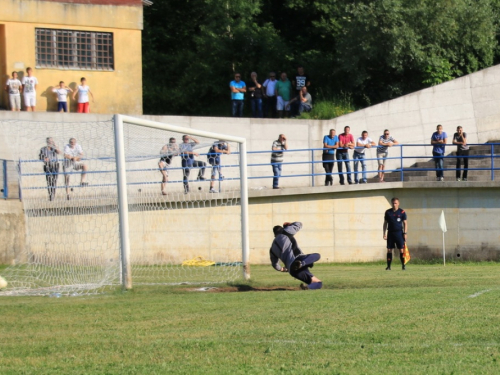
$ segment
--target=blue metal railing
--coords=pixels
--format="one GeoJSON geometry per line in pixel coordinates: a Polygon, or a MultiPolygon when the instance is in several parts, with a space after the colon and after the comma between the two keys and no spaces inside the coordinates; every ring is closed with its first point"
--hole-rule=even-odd
{"type": "MultiPolygon", "coordinates": [[[[349,159],[340,161],[336,160],[323,161],[320,156],[324,150],[332,150],[320,148],[306,149],[283,150],[284,160],[281,164],[285,172],[291,168],[295,169],[291,173],[282,175],[278,178],[310,178],[310,186],[315,186],[315,178],[328,175],[317,170],[317,164],[332,163],[338,167],[338,163],[347,163],[351,166],[358,161],[360,168],[363,163],[377,162],[380,158],[374,157],[361,159],[352,159],[352,150],[348,151],[349,159]]],[[[434,168],[424,168],[413,166],[412,160],[419,162],[423,161],[430,162],[435,158],[431,155],[413,155],[404,149],[418,147],[425,149],[433,146],[428,144],[408,144],[404,145],[395,145],[390,148],[390,151],[397,154],[384,159],[397,167],[389,169],[384,169],[383,173],[399,173],[399,180],[404,181],[405,173],[412,172],[419,172],[438,171],[434,168]],[[398,155],[396,150],[400,150],[398,155]]],[[[13,189],[18,183],[18,174],[24,163],[43,163],[39,160],[22,160],[18,162],[10,160],[1,160],[2,171],[1,176],[2,195],[4,199],[21,197],[20,189],[13,189]]],[[[489,147],[485,153],[465,156],[447,155],[442,157],[443,161],[466,158],[470,161],[477,160],[489,160],[489,165],[481,167],[475,166],[467,168],[468,171],[490,171],[489,180],[495,181],[495,172],[500,169],[495,167],[495,159],[500,156],[495,154],[495,146],[500,146],[499,142],[490,144],[469,144],[472,146],[489,147]]],[[[260,151],[248,151],[248,157],[249,179],[253,180],[262,179],[271,179],[275,177],[269,168],[269,173],[255,170],[260,167],[270,167],[274,164],[270,162],[272,150],[264,150],[260,151]],[[269,161],[264,162],[262,155],[269,155],[269,161]]],[[[159,167],[138,168],[136,167],[127,169],[127,173],[144,172],[159,172],[159,167]]],[[[171,166],[169,172],[179,171],[181,179],[169,180],[169,183],[182,183],[183,170],[188,168],[177,167],[171,166]]],[[[350,171],[339,172],[337,167],[337,171],[332,171],[331,175],[334,176],[363,173],[362,168],[355,172],[353,167],[350,171]]],[[[116,173],[115,168],[107,170],[88,170],[86,174],[116,173]]],[[[152,184],[161,184],[161,178],[157,181],[129,182],[129,185],[152,184]]],[[[131,161],[137,161],[158,158],[158,155],[143,155],[131,161]]],[[[24,177],[31,176],[46,176],[41,167],[39,172],[20,174],[24,177]]],[[[25,189],[46,189],[45,184],[41,182],[40,186],[26,186],[25,189]]],[[[374,176],[380,171],[367,168],[366,174],[374,176]]],[[[238,168],[238,164],[222,164],[221,168],[238,168]]],[[[446,168],[442,171],[464,171],[465,168],[446,168]]],[[[113,186],[114,184],[98,184],[88,185],[92,187],[113,186]]],[[[59,172],[67,175],[80,174],[83,172],[59,172]]],[[[455,151],[455,145],[448,145],[446,149],[455,151]]],[[[101,161],[112,161],[113,158],[97,158],[101,161]]],[[[224,180],[235,180],[239,178],[227,176],[224,180]]],[[[223,155],[221,159],[222,163],[227,156],[223,155]]],[[[204,156],[208,154],[200,154],[199,160],[204,156]]],[[[212,166],[207,164],[206,168],[210,170],[212,166]]],[[[78,187],[80,185],[72,185],[68,188],[78,187]]],[[[220,177],[214,180],[221,182],[220,177]]],[[[375,149],[378,147],[373,145],[371,149],[375,149]]],[[[197,182],[195,179],[188,182],[197,182]]],[[[232,155],[238,155],[235,151],[232,155]]]]}
{"type": "Polygon", "coordinates": [[[0,178],[0,198],[6,199],[11,198],[19,198],[18,177],[18,163],[12,160],[0,159],[0,165],[1,169],[0,178]]]}

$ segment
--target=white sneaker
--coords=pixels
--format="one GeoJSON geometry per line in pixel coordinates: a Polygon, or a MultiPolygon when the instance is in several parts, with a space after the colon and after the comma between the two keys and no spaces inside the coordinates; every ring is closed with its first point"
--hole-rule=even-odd
{"type": "Polygon", "coordinates": [[[440,181],[443,182],[444,181],[444,177],[440,177],[440,181]]]}
{"type": "Polygon", "coordinates": [[[460,182],[462,180],[459,178],[457,178],[456,181],[460,182]]]}
{"type": "Polygon", "coordinates": [[[218,191],[214,189],[210,189],[209,192],[210,193],[218,193],[218,191]]]}

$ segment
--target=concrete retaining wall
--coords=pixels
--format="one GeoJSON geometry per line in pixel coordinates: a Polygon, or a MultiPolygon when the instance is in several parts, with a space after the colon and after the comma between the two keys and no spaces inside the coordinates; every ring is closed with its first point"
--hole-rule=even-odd
{"type": "MultiPolygon", "coordinates": [[[[383,212],[390,207],[390,200],[394,195],[400,198],[402,208],[407,211],[409,226],[408,244],[414,258],[440,258],[442,253],[442,233],[437,224],[441,209],[445,212],[448,230],[445,236],[448,260],[500,260],[500,202],[497,198],[499,188],[493,183],[477,183],[466,185],[454,182],[444,183],[437,189],[433,183],[398,183],[330,188],[326,187],[289,189],[278,193],[262,191],[252,193],[250,201],[250,230],[251,264],[265,264],[269,262],[269,248],[273,238],[272,226],[288,221],[302,221],[305,227],[296,237],[304,251],[320,253],[325,262],[361,262],[385,259],[385,242],[382,237],[383,212]]],[[[158,205],[152,212],[130,212],[132,258],[146,264],[162,262],[180,263],[195,256],[232,261],[239,259],[239,209],[192,205],[187,209],[161,210],[158,205]],[[229,254],[227,260],[220,254],[229,254]]],[[[118,236],[116,214],[82,215],[30,218],[32,251],[47,257],[52,248],[59,249],[62,261],[83,257],[95,251],[96,260],[100,253],[117,247],[118,236]],[[49,228],[62,228],[72,233],[58,235],[58,229],[51,232],[49,228]]],[[[24,224],[20,203],[0,201],[0,209],[10,214],[0,214],[1,241],[0,257],[1,263],[10,263],[16,253],[24,247],[24,224]]],[[[117,257],[116,253],[107,253],[106,257],[117,257]]]]}

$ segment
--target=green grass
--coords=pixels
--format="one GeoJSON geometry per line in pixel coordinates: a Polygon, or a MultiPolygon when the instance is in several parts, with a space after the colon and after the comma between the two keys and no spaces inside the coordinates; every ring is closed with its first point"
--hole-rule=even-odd
{"type": "Polygon", "coordinates": [[[347,95],[337,97],[330,99],[320,99],[316,101],[313,101],[313,109],[309,112],[303,112],[301,116],[297,117],[299,119],[312,119],[316,120],[331,119],[350,113],[355,111],[356,109],[352,101],[351,97],[347,95]]]}
{"type": "MultiPolygon", "coordinates": [[[[325,282],[325,288],[318,291],[257,291],[226,293],[216,293],[188,291],[189,287],[139,287],[129,292],[117,292],[90,297],[4,297],[0,299],[0,374],[278,374],[500,374],[500,265],[496,263],[479,263],[439,265],[410,265],[404,273],[396,261],[392,271],[386,272],[383,264],[317,265],[312,271],[325,282]]],[[[269,266],[254,266],[252,270],[253,282],[244,284],[252,288],[276,286],[297,287],[299,283],[287,275],[276,272],[269,266]]]]}

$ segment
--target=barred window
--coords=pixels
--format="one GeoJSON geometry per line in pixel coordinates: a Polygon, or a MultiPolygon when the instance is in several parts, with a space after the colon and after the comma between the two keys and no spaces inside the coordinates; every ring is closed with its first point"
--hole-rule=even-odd
{"type": "Polygon", "coordinates": [[[46,29],[36,28],[36,68],[54,68],[80,70],[114,70],[113,37],[112,33],[93,32],[53,29],[46,29]]]}

